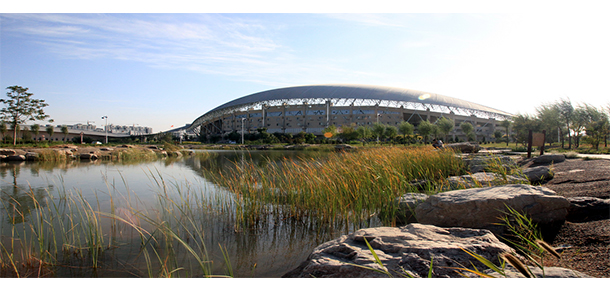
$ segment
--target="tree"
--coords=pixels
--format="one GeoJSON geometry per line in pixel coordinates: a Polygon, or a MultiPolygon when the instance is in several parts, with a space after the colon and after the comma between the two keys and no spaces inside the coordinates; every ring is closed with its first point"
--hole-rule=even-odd
{"type": "Polygon", "coordinates": [[[551,134],[556,132],[554,131],[559,131],[559,135],[562,142],[563,140],[563,133],[566,132],[560,115],[559,108],[556,104],[550,104],[548,105],[543,105],[536,108],[537,117],[540,121],[541,130],[546,130],[547,141],[552,143],[552,137],[555,136],[551,134]]]}
{"type": "Polygon", "coordinates": [[[411,124],[405,121],[402,121],[398,126],[398,132],[403,135],[404,138],[406,138],[406,135],[412,135],[414,130],[414,126],[411,124]]]}
{"type": "Polygon", "coordinates": [[[380,138],[383,139],[384,137],[385,128],[386,128],[385,124],[376,122],[373,125],[372,131],[373,135],[377,136],[377,140],[378,142],[380,138]]]}
{"type": "Polygon", "coordinates": [[[398,132],[398,130],[396,127],[389,125],[385,127],[384,136],[389,138],[392,140],[395,138],[398,132]]]}
{"type": "Polygon", "coordinates": [[[505,129],[506,139],[506,144],[508,147],[509,143],[509,136],[510,138],[509,130],[512,124],[512,121],[508,119],[506,119],[502,121],[501,120],[500,125],[505,129]]]}
{"type": "Polygon", "coordinates": [[[476,139],[476,136],[474,134],[474,127],[471,123],[467,122],[462,122],[460,125],[460,127],[463,133],[466,135],[467,139],[468,140],[472,140],[476,139]]]}
{"type": "Polygon", "coordinates": [[[54,126],[52,125],[48,125],[45,130],[49,135],[49,141],[51,141],[51,138],[54,133],[54,126]]]}
{"type": "MultiPolygon", "coordinates": [[[[571,134],[571,127],[573,123],[573,120],[574,108],[572,105],[570,100],[568,98],[567,100],[561,99],[558,103],[554,104],[556,105],[563,123],[567,130],[569,149],[571,149],[572,145],[571,134]]],[[[563,147],[563,142],[562,144],[562,149],[563,147]]]]}
{"type": "Polygon", "coordinates": [[[7,94],[8,99],[0,99],[0,102],[4,103],[5,107],[0,110],[0,119],[10,124],[15,131],[13,137],[13,144],[16,145],[17,131],[18,126],[26,121],[43,120],[49,117],[44,111],[44,107],[48,106],[45,101],[31,98],[33,94],[28,92],[28,88],[24,88],[20,86],[9,86],[7,94]]]}
{"type": "Polygon", "coordinates": [[[5,136],[8,131],[8,129],[6,124],[3,120],[1,123],[0,121],[0,132],[2,135],[2,140],[4,140],[5,136]]]}
{"type": "Polygon", "coordinates": [[[34,133],[34,140],[37,141],[37,137],[39,134],[40,129],[40,125],[36,124],[34,124],[30,126],[31,131],[34,133]]]}
{"type": "Polygon", "coordinates": [[[356,133],[358,134],[358,138],[363,142],[364,145],[364,141],[372,136],[372,133],[370,128],[364,126],[360,126],[356,128],[356,133]]]}
{"type": "Polygon", "coordinates": [[[453,130],[455,125],[454,121],[450,120],[445,117],[441,117],[436,123],[441,134],[442,133],[443,135],[445,140],[447,140],[447,134],[453,130]]]}
{"type": "Polygon", "coordinates": [[[417,127],[417,129],[418,133],[424,137],[424,143],[427,143],[427,139],[430,134],[432,134],[433,130],[433,126],[429,121],[425,120],[422,120],[417,127]]]}
{"type": "Polygon", "coordinates": [[[60,129],[61,129],[61,131],[64,135],[64,141],[67,141],[67,137],[69,133],[68,127],[66,125],[62,125],[60,129]]]}

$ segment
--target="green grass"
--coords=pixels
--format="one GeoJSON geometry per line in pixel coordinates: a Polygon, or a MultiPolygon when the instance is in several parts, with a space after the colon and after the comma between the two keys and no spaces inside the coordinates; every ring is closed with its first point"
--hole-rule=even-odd
{"type": "Polygon", "coordinates": [[[217,184],[225,186],[230,191],[236,194],[237,219],[247,225],[257,222],[271,212],[270,205],[274,208],[273,213],[282,220],[290,218],[299,219],[312,217],[323,222],[332,222],[339,220],[361,222],[382,210],[391,214],[396,207],[394,203],[395,197],[416,190],[408,182],[417,179],[426,179],[438,182],[448,176],[462,174],[464,169],[463,162],[450,151],[435,151],[430,147],[407,148],[399,147],[377,147],[362,149],[348,153],[330,153],[323,159],[284,160],[280,163],[267,163],[262,166],[247,160],[236,163],[233,168],[224,170],[218,175],[214,176],[217,184]]]}

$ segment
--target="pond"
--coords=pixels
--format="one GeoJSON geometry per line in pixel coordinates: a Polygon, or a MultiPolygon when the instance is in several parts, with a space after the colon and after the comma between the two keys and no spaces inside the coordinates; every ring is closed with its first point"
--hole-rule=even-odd
{"type": "MultiPolygon", "coordinates": [[[[165,276],[198,277],[209,275],[232,275],[236,277],[279,277],[298,266],[320,244],[352,231],[355,227],[340,223],[326,224],[310,220],[285,220],[273,215],[273,206],[269,206],[269,214],[261,214],[265,219],[245,226],[235,223],[238,206],[234,204],[235,194],[212,182],[212,177],[218,170],[233,167],[244,161],[253,161],[259,164],[273,163],[280,160],[305,158],[322,159],[326,154],[312,151],[218,151],[207,157],[193,156],[177,159],[170,158],[150,161],[124,163],[107,161],[27,162],[0,164],[1,213],[0,230],[4,265],[10,269],[9,254],[22,254],[22,259],[12,259],[26,261],[24,254],[31,254],[32,258],[54,263],[50,277],[154,277],[165,276]],[[31,250],[24,253],[17,253],[18,249],[31,250]],[[44,231],[41,225],[51,226],[44,231]]],[[[373,218],[364,225],[377,226],[382,224],[373,218]]]]}

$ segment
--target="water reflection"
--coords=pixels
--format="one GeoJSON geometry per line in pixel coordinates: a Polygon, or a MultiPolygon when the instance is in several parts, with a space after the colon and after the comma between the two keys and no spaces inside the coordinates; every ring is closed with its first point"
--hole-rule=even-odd
{"type": "MultiPolygon", "coordinates": [[[[188,157],[181,159],[167,159],[150,162],[127,163],[104,161],[82,162],[75,161],[61,162],[29,162],[0,164],[2,215],[4,219],[0,225],[2,240],[7,241],[10,227],[32,220],[34,207],[44,207],[51,202],[57,203],[72,195],[82,197],[98,215],[110,213],[117,217],[98,216],[105,238],[104,243],[105,251],[99,258],[101,269],[82,269],[90,264],[90,258],[61,255],[65,267],[59,267],[56,276],[63,277],[148,277],[148,270],[162,270],[162,263],[146,260],[142,252],[141,235],[133,226],[139,226],[153,233],[154,223],[143,221],[143,216],[178,226],[173,231],[188,244],[198,247],[198,237],[202,238],[209,257],[214,262],[212,274],[225,274],[225,267],[220,245],[227,250],[235,275],[239,277],[278,277],[299,265],[317,245],[352,231],[359,226],[338,221],[331,225],[304,218],[283,218],[274,213],[273,205],[268,207],[268,213],[260,215],[260,220],[236,229],[235,215],[235,204],[231,202],[233,196],[220,186],[211,183],[221,171],[251,161],[260,166],[288,159],[323,159],[325,154],[320,152],[286,151],[213,151],[214,155],[208,158],[188,157]],[[68,266],[79,267],[82,271],[73,269],[68,266]]],[[[190,268],[197,269],[197,263],[185,248],[176,243],[175,247],[176,259],[186,269],[175,272],[174,276],[202,276],[201,272],[193,273],[186,272],[190,268]]],[[[361,223],[361,227],[380,225],[374,220],[361,223]]],[[[154,244],[159,247],[165,244],[161,241],[154,244]]],[[[70,212],[58,207],[57,212],[70,212]]]]}

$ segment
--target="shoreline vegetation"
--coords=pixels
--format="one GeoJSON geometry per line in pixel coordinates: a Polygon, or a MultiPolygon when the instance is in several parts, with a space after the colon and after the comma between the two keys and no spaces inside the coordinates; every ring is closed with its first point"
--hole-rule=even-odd
{"type": "MultiPolygon", "coordinates": [[[[216,275],[205,241],[207,225],[202,224],[214,214],[223,214],[224,223],[233,227],[232,232],[243,232],[282,222],[292,222],[331,225],[348,233],[369,226],[372,220],[381,220],[384,226],[395,226],[396,198],[404,193],[415,192],[414,181],[426,180],[425,192],[432,193],[450,176],[467,174],[464,162],[450,150],[436,151],[431,146],[391,147],[363,147],[348,151],[335,151],[334,145],[318,148],[329,153],[320,159],[306,158],[256,163],[247,159],[234,162],[231,168],[210,169],[203,174],[220,188],[210,194],[188,181],[167,181],[158,173],[149,172],[149,177],[156,185],[157,206],[151,210],[139,210],[137,196],[129,191],[128,182],[124,182],[127,196],[116,191],[116,185],[109,186],[110,205],[108,211],[101,207],[99,200],[92,202],[85,199],[79,190],[66,190],[65,186],[58,186],[42,195],[31,189],[23,190],[28,204],[12,200],[1,200],[10,224],[10,230],[2,230],[0,241],[0,277],[66,277],[66,270],[81,270],[81,277],[113,276],[160,277],[235,277],[227,250],[221,246],[224,273],[216,275]],[[120,246],[132,244],[138,249],[137,257],[144,258],[144,266],[134,267],[112,252],[120,246]]],[[[142,146],[108,147],[79,147],[71,153],[104,152],[98,159],[115,160],[143,160],[176,155],[198,155],[202,160],[213,156],[210,152],[185,150],[170,143],[156,149],[142,146]]],[[[65,153],[54,156],[45,151],[59,152],[71,146],[62,146],[54,149],[42,149],[41,159],[75,159],[65,153]]]]}

